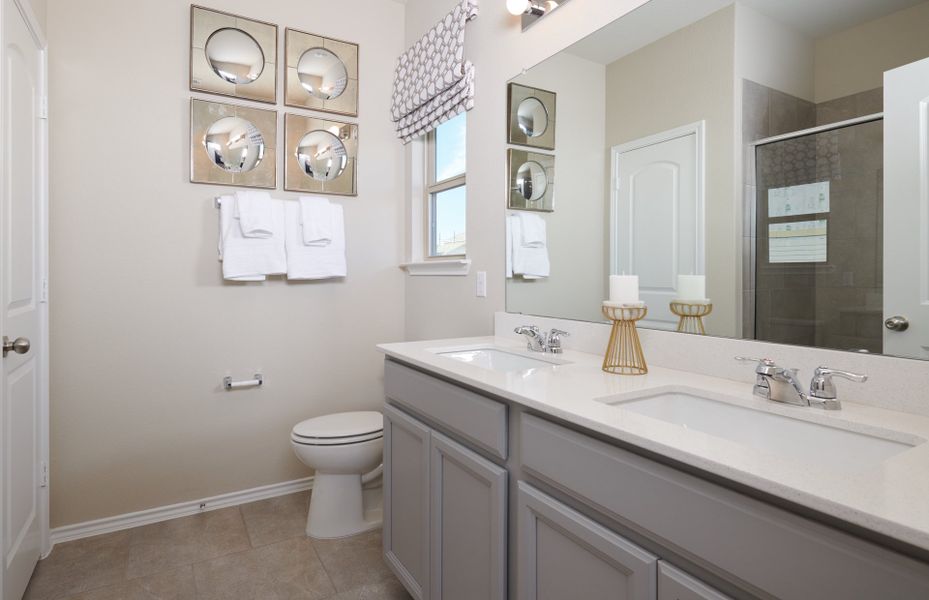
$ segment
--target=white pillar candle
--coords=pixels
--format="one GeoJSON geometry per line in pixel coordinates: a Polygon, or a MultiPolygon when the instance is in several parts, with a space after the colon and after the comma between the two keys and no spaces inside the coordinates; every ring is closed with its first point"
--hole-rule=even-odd
{"type": "Polygon", "coordinates": [[[699,275],[678,275],[677,294],[678,298],[685,301],[701,302],[706,300],[706,280],[705,276],[699,275]]]}
{"type": "Polygon", "coordinates": [[[630,275],[611,275],[609,288],[610,290],[610,302],[622,304],[635,304],[639,303],[639,287],[638,276],[630,275]]]}

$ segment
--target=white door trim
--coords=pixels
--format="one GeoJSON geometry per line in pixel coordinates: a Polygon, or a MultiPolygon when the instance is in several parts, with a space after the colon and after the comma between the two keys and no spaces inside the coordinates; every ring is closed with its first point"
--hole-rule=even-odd
{"type": "MultiPolygon", "coordinates": [[[[699,232],[705,232],[705,120],[690,124],[611,147],[610,159],[611,172],[610,181],[610,254],[609,258],[610,274],[616,273],[619,264],[618,249],[614,232],[618,230],[619,208],[619,159],[621,154],[690,135],[695,135],[696,176],[697,180],[696,200],[697,206],[697,227],[699,232]]],[[[697,236],[697,245],[695,252],[697,263],[697,274],[705,274],[705,233],[697,236]]]]}

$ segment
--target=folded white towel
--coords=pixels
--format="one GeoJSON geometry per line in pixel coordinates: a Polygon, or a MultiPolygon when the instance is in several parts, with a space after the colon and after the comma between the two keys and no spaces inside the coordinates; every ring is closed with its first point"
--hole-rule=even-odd
{"type": "Polygon", "coordinates": [[[274,234],[274,227],[272,211],[272,201],[269,192],[253,191],[236,191],[235,196],[235,216],[239,221],[243,235],[248,238],[271,238],[274,234]]]}
{"type": "Polygon", "coordinates": [[[521,212],[517,214],[520,221],[521,237],[519,240],[522,246],[528,248],[541,248],[547,246],[546,224],[543,218],[537,214],[525,212],[521,212]]]}
{"type": "Polygon", "coordinates": [[[244,236],[239,221],[235,217],[236,197],[223,195],[220,199],[220,229],[219,252],[223,267],[224,279],[236,281],[263,281],[267,275],[284,274],[287,268],[284,234],[285,229],[283,201],[271,200],[272,216],[272,227],[277,233],[270,238],[248,238],[244,236]]]}
{"type": "MultiPolygon", "coordinates": [[[[550,276],[550,264],[546,245],[539,247],[526,247],[518,241],[522,239],[522,219],[517,216],[512,218],[510,224],[512,244],[511,251],[512,271],[514,275],[520,275],[525,279],[536,279],[550,276]]],[[[544,219],[542,225],[544,237],[544,219]]]]}
{"type": "Polygon", "coordinates": [[[300,221],[301,208],[298,202],[286,202],[286,223],[287,279],[300,280],[323,279],[347,276],[345,249],[344,216],[342,206],[331,203],[332,219],[332,233],[331,242],[324,246],[305,245],[303,238],[300,221]]]}
{"type": "Polygon", "coordinates": [[[309,246],[326,246],[332,242],[333,232],[334,210],[328,199],[318,196],[301,196],[299,201],[303,243],[309,246]]]}

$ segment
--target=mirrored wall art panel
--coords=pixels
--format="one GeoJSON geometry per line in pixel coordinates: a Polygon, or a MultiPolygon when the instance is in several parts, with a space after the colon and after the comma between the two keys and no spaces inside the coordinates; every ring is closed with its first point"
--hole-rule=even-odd
{"type": "Polygon", "coordinates": [[[191,182],[265,188],[276,188],[276,153],[277,115],[276,111],[191,99],[191,182]]]}
{"type": "Polygon", "coordinates": [[[555,159],[554,155],[536,153],[515,149],[508,149],[508,160],[509,185],[508,196],[508,208],[515,210],[527,210],[549,212],[554,211],[554,187],[555,159]]]}
{"type": "Polygon", "coordinates": [[[286,55],[285,105],[351,116],[358,116],[358,62],[359,46],[355,44],[287,28],[285,34],[286,55]]]}
{"type": "Polygon", "coordinates": [[[508,88],[508,143],[550,150],[555,150],[556,93],[513,83],[509,83],[508,88]]]}
{"type": "Polygon", "coordinates": [[[357,196],[356,178],[358,143],[358,125],[349,123],[338,122],[288,113],[285,117],[285,136],[287,151],[285,166],[285,191],[310,192],[357,196]]]}
{"type": "Polygon", "coordinates": [[[191,6],[190,90],[271,103],[276,103],[277,80],[276,75],[278,29],[275,25],[197,6],[191,6]]]}
{"type": "MultiPolygon", "coordinates": [[[[652,0],[512,79],[509,86],[509,144],[530,144],[545,114],[531,98],[546,102],[538,90],[549,90],[558,100],[559,207],[545,219],[554,251],[543,295],[537,282],[506,280],[508,312],[601,321],[600,304],[609,294],[609,275],[638,275],[639,297],[650,306],[642,327],[929,360],[929,220],[929,195],[919,182],[929,181],[929,163],[916,140],[929,132],[919,116],[929,88],[929,0],[838,2],[785,2],[781,0],[652,0]]],[[[532,176],[531,153],[510,151],[508,198],[512,209],[540,195],[541,181],[532,176]]]]}

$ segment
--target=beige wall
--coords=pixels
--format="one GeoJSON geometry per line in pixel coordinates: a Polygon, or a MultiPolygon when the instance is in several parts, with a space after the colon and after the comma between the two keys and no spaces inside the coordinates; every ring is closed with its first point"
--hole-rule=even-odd
{"type": "MultiPolygon", "coordinates": [[[[406,285],[406,331],[408,339],[420,339],[491,333],[493,328],[493,312],[505,309],[504,244],[506,128],[506,83],[511,78],[642,4],[646,0],[586,0],[582,2],[570,2],[526,32],[521,32],[518,20],[507,13],[504,2],[482,1],[480,16],[469,25],[466,51],[476,67],[476,105],[468,114],[468,252],[473,264],[469,277],[408,277],[406,285]],[[488,297],[475,298],[475,271],[487,271],[488,297]]],[[[406,43],[412,43],[453,6],[456,0],[407,0],[406,43]]]]}
{"type": "Polygon", "coordinates": [[[713,335],[732,336],[736,334],[738,289],[736,248],[739,235],[736,229],[737,215],[735,199],[733,75],[734,63],[734,8],[730,6],[635,52],[607,66],[607,92],[606,146],[611,147],[699,121],[705,121],[706,141],[706,256],[707,294],[714,302],[714,311],[707,321],[707,328],[713,335]]]}
{"type": "Polygon", "coordinates": [[[606,161],[604,156],[605,108],[605,65],[560,52],[515,80],[520,84],[549,90],[557,93],[556,150],[554,213],[540,213],[546,221],[551,274],[548,278],[528,281],[517,278],[508,280],[506,287],[507,311],[585,320],[601,320],[600,307],[607,279],[604,247],[608,246],[605,235],[604,174],[606,161]]]}
{"type": "Polygon", "coordinates": [[[282,47],[285,26],[360,42],[361,72],[359,197],[345,198],[349,275],[345,281],[310,283],[223,284],[216,255],[217,214],[211,197],[230,188],[188,184],[189,103],[188,78],[189,1],[134,2],[50,0],[48,9],[51,95],[51,522],[53,527],[302,477],[310,474],[292,454],[288,432],[297,421],[332,411],[377,408],[382,401],[382,360],[373,345],[402,338],[404,279],[397,265],[403,260],[403,151],[387,118],[395,59],[403,51],[403,5],[387,1],[343,0],[335,13],[325,0],[222,1],[222,9],[279,24],[282,47]],[[223,375],[246,378],[260,370],[267,379],[263,389],[230,393],[220,390],[223,375]]]}
{"type": "Polygon", "coordinates": [[[30,0],[30,4],[32,8],[37,20],[43,31],[43,32],[47,30],[47,0],[30,0]]]}
{"type": "Polygon", "coordinates": [[[929,56],[929,37],[926,26],[929,21],[929,1],[910,8],[894,13],[818,40],[815,45],[815,102],[820,103],[883,86],[883,72],[929,56]]]}

